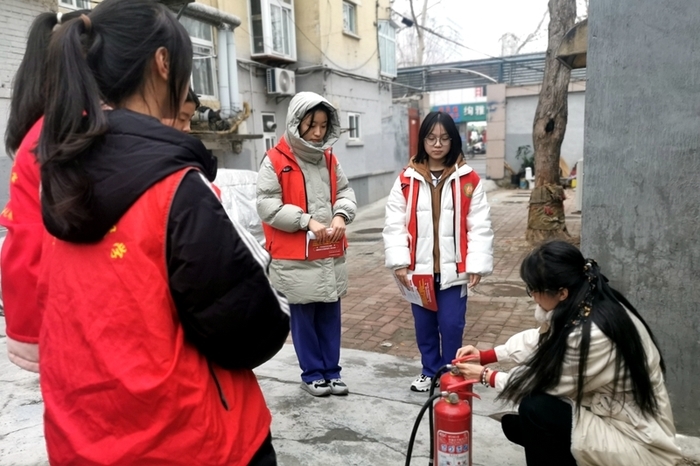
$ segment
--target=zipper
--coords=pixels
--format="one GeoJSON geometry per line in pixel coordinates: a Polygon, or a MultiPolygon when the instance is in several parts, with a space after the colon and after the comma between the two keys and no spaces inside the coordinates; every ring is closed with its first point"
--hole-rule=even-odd
{"type": "Polygon", "coordinates": [[[219,381],[211,364],[207,358],[207,364],[211,375],[215,383],[220,399],[225,410],[228,411],[229,409],[228,403],[222,389],[219,381]]]}

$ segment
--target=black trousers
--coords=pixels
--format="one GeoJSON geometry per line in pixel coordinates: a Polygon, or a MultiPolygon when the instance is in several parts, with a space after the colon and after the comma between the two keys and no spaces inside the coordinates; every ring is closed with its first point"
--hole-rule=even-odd
{"type": "Polygon", "coordinates": [[[272,444],[272,440],[271,433],[269,433],[266,439],[251,460],[248,466],[277,466],[276,454],[274,448],[272,444]]]}
{"type": "Polygon", "coordinates": [[[524,447],[527,466],[576,466],[576,462],[571,453],[572,407],[566,402],[554,396],[543,394],[535,394],[522,399],[517,414],[504,415],[501,421],[503,432],[510,441],[524,447]]]}

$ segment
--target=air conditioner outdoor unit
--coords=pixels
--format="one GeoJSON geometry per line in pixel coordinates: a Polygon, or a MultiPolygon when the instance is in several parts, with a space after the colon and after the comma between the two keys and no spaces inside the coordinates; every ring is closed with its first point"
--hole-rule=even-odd
{"type": "Polygon", "coordinates": [[[273,95],[293,95],[296,93],[295,86],[295,75],[293,71],[281,68],[271,68],[266,70],[267,84],[267,93],[273,95]]]}

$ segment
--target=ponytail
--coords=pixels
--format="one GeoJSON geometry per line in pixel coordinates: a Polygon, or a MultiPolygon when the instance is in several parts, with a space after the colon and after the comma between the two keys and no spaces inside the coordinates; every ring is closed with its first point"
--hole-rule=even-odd
{"type": "Polygon", "coordinates": [[[133,96],[143,95],[155,54],[161,46],[169,52],[169,111],[176,115],[190,79],[192,67],[192,45],[186,30],[165,6],[153,0],[103,0],[91,11],[67,22],[64,14],[61,28],[53,34],[48,50],[46,75],[44,127],[39,141],[38,154],[41,165],[42,197],[42,212],[45,224],[53,236],[64,237],[68,232],[79,231],[91,218],[93,195],[93,182],[84,169],[85,157],[99,157],[99,150],[91,151],[108,130],[108,119],[102,108],[103,103],[117,109],[133,96]]]}
{"type": "Polygon", "coordinates": [[[39,144],[39,159],[41,164],[42,202],[44,213],[51,213],[60,232],[65,232],[88,219],[91,194],[91,184],[81,165],[81,156],[107,128],[107,120],[101,107],[100,90],[86,59],[88,49],[95,45],[94,31],[90,26],[90,20],[85,14],[80,17],[70,20],[57,31],[48,49],[47,74],[47,98],[44,125],[39,144]]]}

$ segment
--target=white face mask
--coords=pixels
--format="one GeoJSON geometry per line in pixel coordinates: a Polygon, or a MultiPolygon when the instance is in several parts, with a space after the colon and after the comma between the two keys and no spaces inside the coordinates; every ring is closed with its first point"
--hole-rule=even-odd
{"type": "Polygon", "coordinates": [[[552,315],[552,311],[547,311],[542,308],[539,304],[537,304],[535,310],[535,318],[538,323],[541,324],[547,323],[548,324],[551,319],[552,315]]]}

